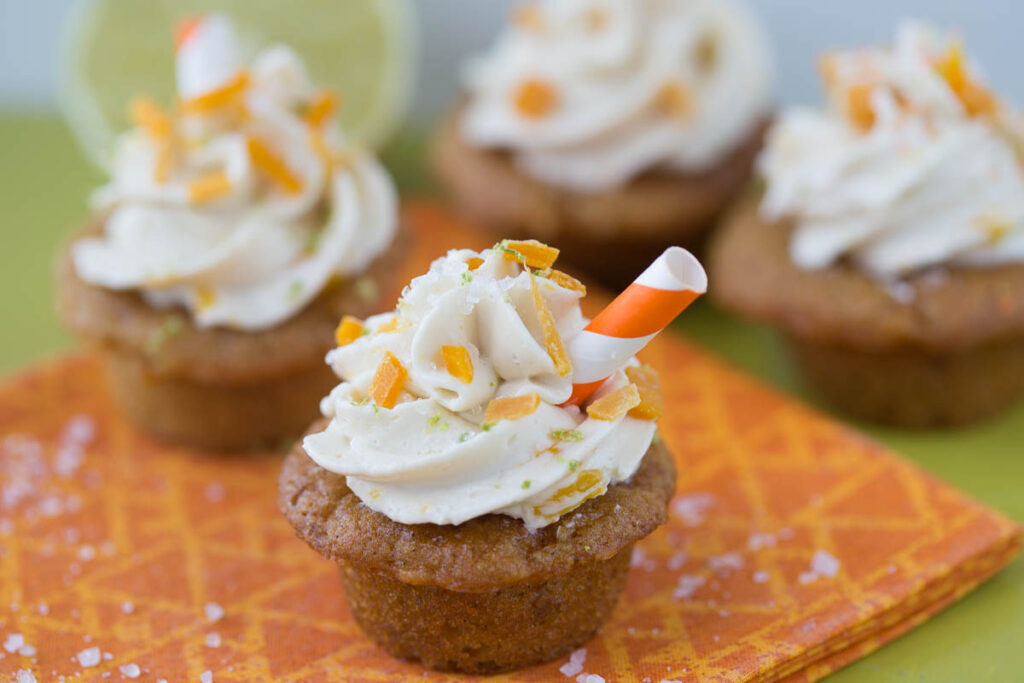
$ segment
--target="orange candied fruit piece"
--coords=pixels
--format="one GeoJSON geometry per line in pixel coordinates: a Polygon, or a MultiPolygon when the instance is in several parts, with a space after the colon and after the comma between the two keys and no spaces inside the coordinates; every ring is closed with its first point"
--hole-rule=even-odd
{"type": "Polygon", "coordinates": [[[336,94],[328,90],[324,90],[314,98],[305,114],[305,119],[308,124],[313,127],[319,127],[335,113],[339,103],[339,99],[336,94]]]}
{"type": "Polygon", "coordinates": [[[403,321],[399,315],[395,315],[389,320],[381,325],[376,331],[378,334],[396,332],[403,328],[403,321]]]}
{"type": "Polygon", "coordinates": [[[535,392],[518,396],[494,399],[490,401],[486,409],[484,422],[493,424],[503,419],[513,421],[523,418],[535,412],[540,404],[540,397],[535,392]]]}
{"type": "Polygon", "coordinates": [[[622,417],[629,411],[639,406],[642,401],[637,386],[631,383],[612,392],[596,400],[587,407],[587,413],[592,418],[607,421],[613,421],[622,417]]]}
{"type": "Polygon", "coordinates": [[[447,371],[454,377],[467,385],[473,381],[474,374],[474,370],[471,358],[468,351],[465,347],[456,345],[442,345],[442,354],[447,371]]]}
{"type": "Polygon", "coordinates": [[[871,101],[872,94],[874,87],[870,84],[858,84],[850,87],[847,93],[847,101],[848,115],[853,123],[861,130],[868,130],[875,124],[875,116],[871,101]]]}
{"type": "Polygon", "coordinates": [[[301,180],[290,170],[281,158],[272,151],[269,147],[259,140],[251,136],[247,140],[248,152],[253,164],[282,186],[288,194],[297,194],[302,191],[303,187],[301,180]]]}
{"type": "Polygon", "coordinates": [[[544,270],[551,268],[559,256],[560,250],[535,240],[503,240],[501,245],[505,259],[520,263],[531,269],[544,270]]]}
{"type": "Polygon", "coordinates": [[[247,73],[243,72],[226,84],[209,92],[182,103],[182,110],[193,113],[209,113],[234,103],[247,88],[249,84],[249,77],[247,73]]]}
{"type": "Polygon", "coordinates": [[[559,270],[552,270],[544,276],[557,285],[563,288],[580,293],[582,296],[586,296],[587,291],[585,285],[573,277],[559,270]]]}
{"type": "Polygon", "coordinates": [[[516,7],[513,12],[512,19],[514,24],[523,29],[536,32],[542,31],[545,25],[544,16],[540,8],[536,4],[528,3],[516,7]]]}
{"type": "Polygon", "coordinates": [[[473,271],[477,269],[484,263],[484,259],[475,256],[468,258],[466,262],[469,271],[473,271]]]}
{"type": "Polygon", "coordinates": [[[952,43],[946,53],[936,64],[937,70],[960,100],[970,116],[993,114],[997,107],[996,97],[988,90],[970,79],[967,69],[962,43],[958,41],[952,43]]]}
{"type": "Polygon", "coordinates": [[[543,118],[549,115],[558,107],[559,101],[558,93],[555,87],[547,81],[537,78],[532,78],[524,81],[516,88],[514,95],[514,104],[517,111],[526,118],[537,119],[543,118]]]}
{"type": "Polygon", "coordinates": [[[657,92],[655,96],[656,105],[665,113],[674,117],[685,118],[692,112],[693,102],[689,90],[682,83],[671,81],[664,84],[657,92]]]}
{"type": "Polygon", "coordinates": [[[652,368],[645,365],[626,368],[625,373],[630,381],[637,387],[640,399],[640,403],[635,407],[629,410],[628,415],[635,418],[647,420],[656,420],[662,417],[664,410],[664,405],[658,373],[652,368]]]}
{"type": "Polygon", "coordinates": [[[214,290],[207,287],[201,287],[196,289],[196,303],[199,310],[206,310],[213,306],[217,300],[217,296],[214,290]]]}
{"type": "Polygon", "coordinates": [[[370,394],[376,404],[382,408],[391,409],[395,406],[398,397],[404,386],[408,373],[403,364],[389,351],[385,355],[384,359],[378,367],[373,378],[370,390],[370,394]]]}
{"type": "Polygon", "coordinates": [[[182,18],[176,23],[174,34],[174,47],[175,51],[179,50],[199,26],[203,19],[202,15],[190,15],[182,18]]]}
{"type": "Polygon", "coordinates": [[[141,96],[132,99],[129,105],[129,117],[133,124],[144,129],[149,136],[156,139],[163,139],[169,137],[172,131],[172,119],[156,102],[147,97],[141,96]]]}
{"type": "Polygon", "coordinates": [[[363,335],[365,329],[362,321],[354,317],[346,315],[338,325],[335,332],[335,338],[337,346],[341,347],[350,344],[363,335]]]}
{"type": "Polygon", "coordinates": [[[535,277],[531,274],[531,291],[534,303],[542,329],[544,343],[547,351],[555,366],[556,372],[563,378],[572,372],[572,366],[563,341],[558,331],[552,314],[540,290],[535,277]]]}
{"type": "Polygon", "coordinates": [[[187,188],[189,196],[189,201],[193,204],[202,204],[214,201],[230,193],[232,188],[230,180],[224,171],[215,171],[196,178],[189,182],[187,188]]]}

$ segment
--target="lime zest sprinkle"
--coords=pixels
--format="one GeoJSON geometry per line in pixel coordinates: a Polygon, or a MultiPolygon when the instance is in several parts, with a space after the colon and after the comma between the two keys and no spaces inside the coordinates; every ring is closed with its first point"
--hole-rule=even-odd
{"type": "Polygon", "coordinates": [[[435,414],[428,419],[428,425],[431,427],[435,427],[439,429],[439,431],[444,432],[448,431],[450,426],[448,422],[443,420],[443,416],[440,414],[435,414]]]}
{"type": "Polygon", "coordinates": [[[531,480],[524,480],[522,484],[522,489],[525,490],[530,488],[531,484],[531,480]]]}
{"type": "Polygon", "coordinates": [[[578,430],[552,430],[549,434],[549,438],[555,441],[566,441],[579,442],[583,440],[584,436],[582,432],[578,430]]]}
{"type": "Polygon", "coordinates": [[[458,443],[463,443],[467,441],[471,438],[472,434],[469,432],[464,432],[459,436],[458,443]]]}
{"type": "Polygon", "coordinates": [[[482,431],[486,432],[493,428],[496,423],[487,422],[483,422],[481,426],[482,431]]]}
{"type": "Polygon", "coordinates": [[[580,465],[580,462],[577,460],[571,460],[568,464],[570,471],[576,471],[580,465]]]}
{"type": "Polygon", "coordinates": [[[298,280],[294,280],[289,285],[287,295],[289,302],[295,302],[299,300],[303,294],[304,288],[302,281],[298,280]]]}
{"type": "Polygon", "coordinates": [[[461,277],[462,285],[467,285],[472,282],[473,277],[469,271],[465,271],[467,272],[463,272],[461,277]]]}
{"type": "Polygon", "coordinates": [[[174,316],[168,316],[162,322],[160,326],[149,335],[144,344],[144,352],[148,355],[155,355],[166,342],[181,332],[184,328],[184,322],[180,317],[174,316]]]}

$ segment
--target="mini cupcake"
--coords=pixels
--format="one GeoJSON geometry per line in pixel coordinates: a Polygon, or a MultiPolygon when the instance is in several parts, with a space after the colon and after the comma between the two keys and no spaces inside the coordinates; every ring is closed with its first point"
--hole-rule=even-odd
{"type": "MultiPolygon", "coordinates": [[[[320,404],[324,417],[287,456],[280,481],[279,505],[303,541],[340,566],[351,611],[365,632],[390,653],[440,669],[484,673],[516,669],[555,658],[574,649],[600,629],[624,586],[632,545],[663,523],[676,476],[671,456],[655,437],[661,402],[656,372],[629,360],[583,402],[581,371],[565,350],[588,335],[578,302],[585,292],[577,281],[551,268],[555,252],[536,243],[504,243],[484,252],[453,250],[410,284],[395,311],[360,322],[347,317],[338,330],[341,345],[327,357],[342,381],[320,404]]],[[[636,340],[620,340],[623,349],[636,340]]]]}
{"type": "Polygon", "coordinates": [[[131,418],[158,437],[203,447],[237,449],[272,443],[301,433],[315,413],[318,400],[335,382],[321,360],[332,346],[335,323],[342,310],[376,311],[394,266],[381,259],[396,234],[396,194],[390,177],[370,155],[347,144],[333,121],[334,94],[312,87],[300,58],[286,46],[271,46],[258,54],[247,69],[242,67],[232,25],[221,15],[187,21],[179,32],[176,61],[179,100],[171,113],[144,97],[131,102],[130,115],[136,127],[119,138],[111,182],[93,194],[94,218],[76,234],[59,257],[57,305],[66,327],[104,355],[115,393],[131,418]]]}
{"type": "Polygon", "coordinates": [[[772,86],[771,59],[764,35],[743,5],[732,0],[556,0],[521,6],[491,51],[469,63],[464,76],[465,95],[442,125],[435,144],[434,166],[461,210],[498,234],[533,237],[559,245],[584,267],[600,264],[593,275],[618,285],[627,283],[669,244],[696,246],[729,200],[746,182],[769,115],[772,86]]]}
{"type": "Polygon", "coordinates": [[[894,46],[829,54],[822,63],[828,103],[824,111],[797,108],[785,113],[770,134],[760,165],[766,185],[764,196],[739,207],[712,246],[712,272],[718,299],[729,308],[778,326],[790,341],[798,364],[813,388],[834,404],[858,416],[899,425],[918,426],[964,423],[998,412],[1024,392],[1024,180],[1017,113],[987,88],[957,41],[916,23],[901,26],[894,46]]]}

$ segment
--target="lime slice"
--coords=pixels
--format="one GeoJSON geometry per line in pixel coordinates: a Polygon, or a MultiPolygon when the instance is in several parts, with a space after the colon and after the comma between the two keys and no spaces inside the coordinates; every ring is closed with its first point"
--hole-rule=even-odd
{"type": "Polygon", "coordinates": [[[221,12],[234,19],[245,57],[250,58],[263,46],[279,42],[291,46],[304,59],[314,83],[335,89],[343,98],[338,117],[348,138],[377,149],[393,134],[405,117],[412,93],[415,46],[414,11],[412,0],[84,0],[69,14],[63,34],[60,76],[60,100],[66,116],[85,152],[100,165],[107,168],[116,135],[128,127],[125,108],[134,95],[146,94],[167,105],[172,102],[174,91],[173,30],[180,18],[195,14],[221,12]]]}

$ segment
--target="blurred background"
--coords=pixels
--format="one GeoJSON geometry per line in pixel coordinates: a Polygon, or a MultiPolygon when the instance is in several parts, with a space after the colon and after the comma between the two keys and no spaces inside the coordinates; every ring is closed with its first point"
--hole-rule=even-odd
{"type": "MultiPolygon", "coordinates": [[[[779,69],[779,92],[782,102],[813,101],[818,91],[815,55],[830,47],[890,40],[895,24],[904,17],[921,18],[958,28],[997,89],[1019,102],[1024,100],[1024,79],[1020,78],[1020,28],[1024,21],[1024,4],[1016,0],[901,0],[897,3],[890,0],[751,0],[752,9],[762,18],[774,40],[779,69]]],[[[76,0],[0,0],[0,108],[49,112],[56,108],[55,79],[60,23],[76,0]]],[[[439,113],[456,89],[458,62],[466,53],[486,46],[517,0],[415,0],[421,26],[420,73],[413,115],[425,120],[439,113]]]]}
{"type": "MultiPolygon", "coordinates": [[[[71,340],[59,330],[52,311],[51,262],[61,238],[88,216],[87,194],[105,179],[80,151],[59,115],[57,85],[61,25],[78,0],[0,0],[0,375],[6,375],[29,362],[71,347],[71,340]]],[[[900,18],[916,17],[959,30],[996,90],[1014,102],[1024,102],[1020,28],[1024,21],[1024,4],[1017,0],[749,0],[771,35],[777,57],[777,90],[781,104],[820,101],[816,57],[827,48],[889,41],[900,18]]],[[[1001,681],[999,671],[1024,670],[1024,564],[1020,560],[966,602],[835,677],[836,681],[1001,681]]],[[[428,128],[457,90],[459,60],[490,43],[515,0],[413,0],[419,13],[418,73],[411,115],[401,135],[384,151],[384,160],[398,176],[403,189],[419,191],[427,186],[420,162],[428,128]]],[[[869,433],[973,495],[1019,519],[1024,519],[1024,456],[1024,404],[999,419],[964,431],[918,434],[859,425],[869,433]]],[[[730,319],[704,303],[683,317],[680,327],[695,340],[783,391],[808,399],[789,366],[777,338],[767,330],[730,319]]],[[[169,34],[141,38],[156,41],[169,40],[169,34]]],[[[327,5],[348,0],[311,0],[327,5]]]]}

